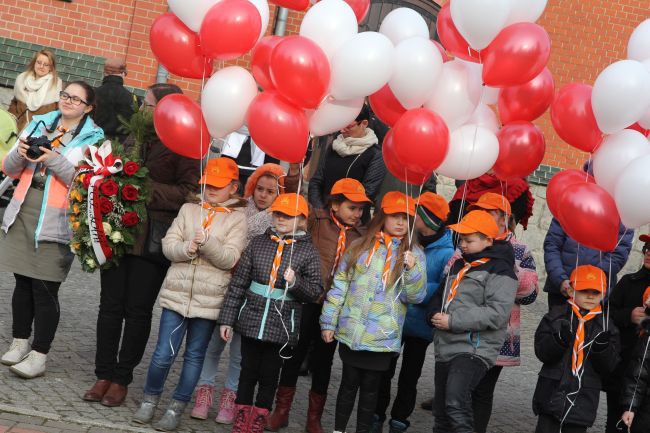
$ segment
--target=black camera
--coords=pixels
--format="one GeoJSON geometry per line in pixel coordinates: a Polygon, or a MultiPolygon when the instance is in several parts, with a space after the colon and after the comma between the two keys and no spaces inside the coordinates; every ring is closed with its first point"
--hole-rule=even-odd
{"type": "Polygon", "coordinates": [[[44,152],[39,148],[41,147],[52,150],[51,141],[45,135],[37,137],[31,137],[31,136],[26,139],[26,144],[30,147],[26,152],[26,156],[30,159],[34,160],[42,156],[44,152]]]}

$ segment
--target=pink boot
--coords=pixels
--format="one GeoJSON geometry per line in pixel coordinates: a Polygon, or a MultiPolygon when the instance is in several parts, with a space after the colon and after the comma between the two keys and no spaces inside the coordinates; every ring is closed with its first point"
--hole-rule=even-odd
{"type": "Polygon", "coordinates": [[[212,406],[213,402],[213,395],[214,387],[210,385],[202,385],[197,388],[196,395],[196,399],[194,407],[191,413],[192,418],[204,420],[208,418],[208,413],[212,406]]]}
{"type": "Polygon", "coordinates": [[[215,422],[222,424],[232,424],[235,416],[235,403],[236,393],[232,390],[224,388],[221,393],[219,407],[219,411],[217,416],[215,422]]]}
{"type": "Polygon", "coordinates": [[[250,426],[249,433],[263,433],[266,425],[269,414],[269,409],[259,408],[254,406],[251,413],[251,422],[250,426]]]}
{"type": "Polygon", "coordinates": [[[245,405],[235,405],[234,411],[235,413],[235,418],[233,423],[233,427],[230,433],[249,433],[250,431],[251,419],[253,407],[245,405]]]}

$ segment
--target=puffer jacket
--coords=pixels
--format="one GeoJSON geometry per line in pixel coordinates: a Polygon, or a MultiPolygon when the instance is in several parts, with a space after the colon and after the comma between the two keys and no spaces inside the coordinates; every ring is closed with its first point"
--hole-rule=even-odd
{"type": "Polygon", "coordinates": [[[634,425],[649,427],[650,415],[650,354],[648,352],[650,341],[650,335],[647,334],[638,341],[632,361],[626,371],[623,383],[621,405],[624,410],[630,410],[636,414],[634,421],[634,425]],[[642,417],[646,418],[645,423],[642,417]]]}
{"type": "Polygon", "coordinates": [[[444,286],[445,290],[439,290],[430,302],[427,317],[427,324],[434,314],[441,312],[443,303],[452,282],[465,264],[482,258],[491,259],[486,263],[469,269],[457,288],[457,295],[446,310],[449,315],[449,330],[435,329],[434,334],[436,361],[446,362],[461,354],[473,354],[481,358],[489,368],[494,366],[505,339],[508,322],[517,291],[517,279],[514,269],[514,251],[508,242],[496,242],[491,246],[476,254],[463,256],[463,260],[457,260],[452,266],[444,286]]]}
{"type": "MultiPolygon", "coordinates": [[[[565,346],[558,337],[561,320],[570,321],[572,332],[570,342],[574,341],[578,321],[568,304],[563,308],[555,308],[545,315],[536,330],[534,347],[537,358],[543,363],[533,398],[533,410],[536,415],[543,414],[549,415],[559,421],[563,419],[565,424],[590,427],[594,423],[598,408],[600,392],[602,388],[601,377],[613,371],[619,361],[620,340],[618,330],[611,320],[608,322],[609,344],[604,348],[596,350],[589,346],[584,349],[583,372],[580,382],[572,373],[572,344],[565,346]],[[576,403],[572,408],[568,398],[576,403]]],[[[585,323],[585,343],[589,343],[603,331],[603,317],[599,316],[585,323]]]]}
{"type": "MultiPolygon", "coordinates": [[[[41,241],[47,241],[68,244],[72,235],[67,216],[69,187],[73,180],[77,164],[84,159],[84,153],[89,145],[94,145],[104,138],[103,131],[88,117],[81,130],[69,143],[54,150],[58,154],[44,163],[51,174],[47,178],[44,188],[43,203],[34,237],[36,245],[41,241]]],[[[31,185],[36,168],[36,164],[30,162],[26,159],[20,157],[16,149],[20,141],[17,141],[15,146],[7,154],[2,161],[2,170],[6,175],[19,181],[12,198],[5,211],[2,223],[2,230],[6,233],[15,221],[31,185]]],[[[48,128],[58,119],[61,114],[59,110],[43,115],[34,117],[25,130],[21,133],[21,137],[27,137],[36,127],[38,122],[42,120],[48,128]]],[[[39,137],[45,132],[41,124],[31,137],[39,137]]]]}
{"type": "Polygon", "coordinates": [[[187,252],[190,240],[194,238],[196,230],[202,228],[202,221],[206,214],[199,203],[186,203],[180,210],[162,241],[164,254],[172,262],[162,286],[159,300],[161,307],[172,310],[186,317],[213,320],[217,318],[231,278],[231,270],[237,262],[246,244],[247,223],[243,209],[246,201],[239,199],[231,199],[222,205],[232,210],[230,213],[218,213],[214,216],[206,243],[199,249],[198,254],[191,255],[187,252]]]}
{"type": "Polygon", "coordinates": [[[619,231],[619,244],[613,252],[602,252],[580,245],[565,233],[558,220],[554,218],[551,223],[544,241],[544,259],[546,270],[548,276],[543,291],[551,293],[559,294],[562,281],[568,280],[571,273],[577,265],[592,265],[600,268],[608,275],[611,269],[608,287],[614,287],[617,281],[617,275],[627,262],[632,245],[634,234],[633,230],[626,231],[625,227],[621,225],[619,231]]]}
{"type": "Polygon", "coordinates": [[[255,292],[252,285],[264,286],[267,290],[272,266],[278,245],[271,237],[275,232],[270,228],[267,232],[252,239],[244,251],[236,268],[217,321],[221,325],[231,326],[243,336],[271,343],[292,346],[298,343],[302,309],[302,303],[316,301],[323,293],[318,253],[312,243],[310,235],[304,232],[297,232],[293,238],[296,242],[292,245],[285,245],[277,275],[274,294],[285,290],[285,281],[283,276],[290,263],[296,274],[296,280],[293,286],[289,288],[285,299],[266,297],[255,292]]]}
{"type": "MultiPolygon", "coordinates": [[[[387,352],[399,352],[401,348],[402,330],[408,304],[422,302],[426,295],[426,273],[424,252],[418,247],[412,249],[416,263],[413,268],[404,272],[403,279],[395,286],[384,289],[381,280],[387,253],[386,247],[382,239],[380,248],[375,252],[368,268],[365,264],[369,250],[360,255],[353,271],[348,275],[348,266],[349,252],[345,255],[338,269],[331,288],[327,295],[320,318],[321,329],[335,331],[335,338],[353,350],[358,351],[387,352]]],[[[392,261],[391,268],[395,266],[400,245],[399,239],[394,239],[391,244],[392,252],[392,261]]]]}
{"type": "Polygon", "coordinates": [[[427,276],[426,289],[426,296],[420,304],[409,304],[403,330],[404,336],[411,336],[421,338],[431,342],[433,341],[433,335],[431,327],[426,325],[426,318],[429,301],[439,289],[440,284],[444,277],[445,266],[454,252],[452,237],[452,233],[446,229],[444,233],[439,239],[424,247],[424,252],[426,259],[426,272],[427,276]]]}

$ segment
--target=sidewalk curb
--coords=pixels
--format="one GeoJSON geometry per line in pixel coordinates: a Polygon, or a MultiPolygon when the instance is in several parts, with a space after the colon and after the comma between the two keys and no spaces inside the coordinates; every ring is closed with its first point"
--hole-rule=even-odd
{"type": "Polygon", "coordinates": [[[48,420],[62,422],[68,422],[73,424],[77,424],[81,426],[94,427],[109,429],[117,431],[133,433],[150,433],[155,430],[151,429],[134,427],[134,426],[127,424],[117,424],[108,422],[96,421],[79,418],[72,418],[66,417],[53,413],[42,412],[34,410],[0,403],[0,413],[11,413],[19,415],[36,417],[48,420]]]}

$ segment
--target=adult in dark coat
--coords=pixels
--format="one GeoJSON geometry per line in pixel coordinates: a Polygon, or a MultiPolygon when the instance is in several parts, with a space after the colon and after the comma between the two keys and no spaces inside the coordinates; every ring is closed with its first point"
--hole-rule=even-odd
{"type": "Polygon", "coordinates": [[[134,95],[124,87],[124,79],[127,73],[126,64],[121,59],[107,59],[104,68],[104,77],[101,85],[96,89],[97,107],[94,117],[96,124],[102,128],[107,138],[123,141],[129,133],[122,128],[118,115],[128,121],[134,112],[134,103],[136,100],[134,95]]]}
{"type": "Polygon", "coordinates": [[[99,313],[97,323],[97,348],[95,362],[97,381],[83,396],[85,401],[98,402],[110,407],[122,405],[126,396],[128,385],[132,382],[134,369],[141,361],[150,333],[153,306],[170,263],[162,255],[161,242],[168,228],[189,195],[197,190],[200,168],[199,161],[187,158],[174,153],[161,143],[155,132],[151,110],[165,95],[182,92],[178,86],[170,84],[154,84],[146,93],[142,111],[133,116],[130,124],[139,126],[126,141],[127,149],[134,145],[139,146],[144,165],[149,169],[151,196],[147,206],[147,222],[140,232],[131,254],[125,256],[117,267],[102,271],[99,313]]]}
{"type": "Polygon", "coordinates": [[[623,385],[623,389],[622,398],[620,402],[623,410],[635,413],[629,433],[647,433],[650,429],[650,356],[648,353],[650,335],[650,318],[641,323],[645,333],[643,337],[639,339],[630,367],[627,369],[623,385]]]}

